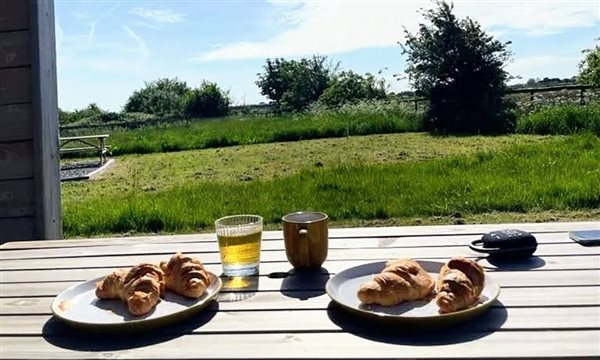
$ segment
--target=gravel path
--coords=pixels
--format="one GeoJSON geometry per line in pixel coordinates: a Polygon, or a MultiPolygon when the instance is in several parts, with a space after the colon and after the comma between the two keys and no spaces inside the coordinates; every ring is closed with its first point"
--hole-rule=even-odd
{"type": "Polygon", "coordinates": [[[61,181],[78,180],[86,180],[88,175],[92,172],[96,170],[101,167],[100,161],[91,161],[86,161],[72,162],[61,164],[60,174],[61,178],[61,181]]]}

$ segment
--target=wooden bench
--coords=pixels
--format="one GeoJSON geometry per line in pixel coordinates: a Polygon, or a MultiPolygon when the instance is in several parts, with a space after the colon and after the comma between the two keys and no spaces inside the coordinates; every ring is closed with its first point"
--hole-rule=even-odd
{"type": "Polygon", "coordinates": [[[97,135],[91,135],[67,137],[59,137],[60,147],[60,153],[91,152],[96,152],[99,153],[101,165],[106,162],[108,153],[110,146],[106,144],[106,139],[110,136],[107,134],[101,134],[97,135]],[[68,144],[74,144],[84,145],[79,147],[64,147],[68,144]]]}

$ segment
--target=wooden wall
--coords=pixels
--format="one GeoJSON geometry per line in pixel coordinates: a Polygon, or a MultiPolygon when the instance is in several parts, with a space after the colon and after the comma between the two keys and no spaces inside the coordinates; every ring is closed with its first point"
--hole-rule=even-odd
{"type": "Polygon", "coordinates": [[[56,62],[55,57],[53,0],[0,0],[0,242],[31,239],[50,239],[62,237],[62,225],[60,213],[60,191],[58,145],[58,130],[56,88],[56,62]]]}

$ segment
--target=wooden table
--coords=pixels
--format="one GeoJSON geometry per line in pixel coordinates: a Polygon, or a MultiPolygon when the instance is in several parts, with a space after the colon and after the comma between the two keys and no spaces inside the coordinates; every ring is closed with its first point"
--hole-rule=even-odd
{"type": "Polygon", "coordinates": [[[214,234],[105,239],[62,240],[7,243],[1,246],[0,289],[0,359],[135,358],[491,358],[515,357],[534,358],[600,357],[600,247],[584,247],[570,240],[566,231],[574,229],[600,229],[600,222],[539,224],[434,226],[381,228],[330,229],[330,253],[322,274],[307,277],[292,273],[284,255],[281,231],[264,232],[261,273],[256,282],[242,293],[223,290],[219,299],[197,316],[178,324],[153,333],[97,334],[73,330],[52,317],[50,307],[53,297],[69,286],[105,274],[115,267],[126,266],[142,261],[158,262],[176,251],[193,253],[200,257],[211,271],[220,273],[219,256],[214,234]],[[527,262],[497,267],[485,260],[480,261],[501,285],[502,291],[498,301],[490,311],[467,323],[450,329],[416,332],[412,329],[400,327],[387,329],[349,315],[335,306],[324,292],[324,286],[330,276],[347,268],[368,262],[404,256],[442,261],[454,255],[476,256],[465,245],[486,232],[506,227],[513,227],[534,232],[540,244],[535,257],[527,262]]]}
{"type": "Polygon", "coordinates": [[[110,146],[105,144],[106,140],[110,136],[107,134],[99,134],[97,135],[88,135],[82,136],[62,137],[59,138],[60,148],[60,153],[79,153],[89,151],[98,153],[101,165],[105,163],[107,159],[107,156],[110,146]],[[79,144],[83,146],[77,147],[72,146],[68,147],[66,145],[74,143],[79,144]]]}

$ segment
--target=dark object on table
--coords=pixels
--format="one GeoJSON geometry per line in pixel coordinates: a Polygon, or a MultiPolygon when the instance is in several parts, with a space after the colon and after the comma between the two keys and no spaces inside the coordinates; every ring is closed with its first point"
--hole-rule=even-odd
{"type": "Polygon", "coordinates": [[[578,231],[569,231],[569,237],[580,244],[586,246],[596,246],[600,245],[600,230],[582,230],[578,231]]]}
{"type": "Polygon", "coordinates": [[[488,233],[482,236],[480,240],[473,241],[469,246],[473,251],[489,254],[491,258],[500,259],[509,259],[529,257],[537,250],[537,242],[535,237],[530,233],[521,230],[511,229],[505,229],[488,233]]]}

